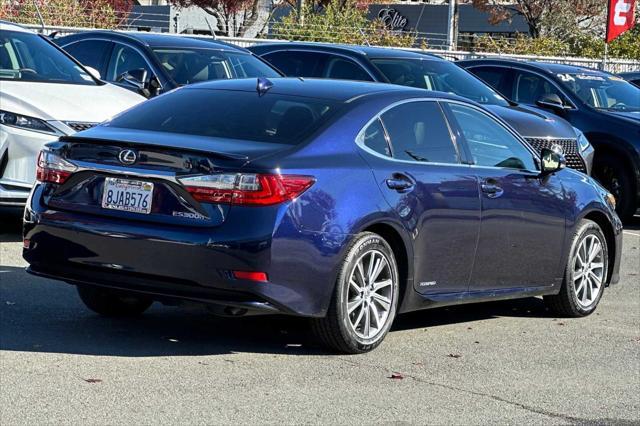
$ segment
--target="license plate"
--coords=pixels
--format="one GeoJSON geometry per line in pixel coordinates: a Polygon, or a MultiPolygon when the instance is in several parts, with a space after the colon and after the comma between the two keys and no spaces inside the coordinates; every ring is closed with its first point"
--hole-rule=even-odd
{"type": "Polygon", "coordinates": [[[106,178],[104,186],[102,202],[102,208],[145,214],[149,214],[151,210],[154,184],[149,182],[138,181],[115,178],[106,178]]]}

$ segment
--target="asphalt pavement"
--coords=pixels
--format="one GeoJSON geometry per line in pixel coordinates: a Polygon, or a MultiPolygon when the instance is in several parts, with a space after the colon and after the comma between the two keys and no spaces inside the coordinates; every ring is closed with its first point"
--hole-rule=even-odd
{"type": "Polygon", "coordinates": [[[315,344],[305,320],[285,317],[217,318],[198,307],[174,308],[155,304],[143,317],[133,320],[104,319],[85,309],[72,286],[26,275],[22,258],[19,217],[0,214],[0,425],[28,424],[310,424],[640,424],[640,218],[625,230],[621,283],[606,289],[597,313],[582,319],[555,318],[537,298],[429,310],[400,316],[384,343],[376,350],[366,355],[340,356],[328,354],[315,344]]]}

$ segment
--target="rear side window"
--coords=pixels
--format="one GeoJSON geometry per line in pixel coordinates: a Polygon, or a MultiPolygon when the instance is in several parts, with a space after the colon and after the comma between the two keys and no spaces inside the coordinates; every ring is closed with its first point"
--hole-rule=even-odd
{"type": "Polygon", "coordinates": [[[107,54],[110,52],[111,42],[100,40],[92,40],[90,41],[81,41],[64,47],[65,52],[66,51],[77,60],[84,65],[94,68],[102,73],[107,54]]]}
{"type": "Polygon", "coordinates": [[[273,65],[287,76],[296,77],[320,77],[320,73],[323,65],[327,58],[327,55],[320,53],[293,51],[281,51],[270,53],[263,55],[263,58],[273,65]]]}
{"type": "Polygon", "coordinates": [[[336,56],[332,56],[326,64],[323,76],[325,78],[362,81],[372,81],[372,79],[366,71],[358,64],[348,59],[336,56]]]}
{"type": "Polygon", "coordinates": [[[107,126],[140,130],[164,132],[229,139],[245,140],[272,143],[296,145],[304,141],[329,120],[339,108],[339,103],[330,100],[281,95],[272,93],[260,96],[255,92],[185,88],[147,101],[107,123],[107,126]]]}
{"type": "Polygon", "coordinates": [[[452,141],[449,129],[440,107],[436,102],[427,101],[405,103],[391,109],[380,116],[388,133],[393,152],[393,157],[402,160],[422,162],[450,163],[454,164],[459,163],[460,159],[457,150],[452,141]]]}
{"type": "Polygon", "coordinates": [[[498,67],[479,67],[468,70],[489,85],[504,95],[510,96],[508,85],[509,78],[511,73],[510,69],[498,67]]]}
{"type": "Polygon", "coordinates": [[[359,142],[375,152],[385,156],[391,157],[391,151],[386,139],[385,132],[380,120],[376,119],[373,123],[371,123],[361,135],[359,142]]]}

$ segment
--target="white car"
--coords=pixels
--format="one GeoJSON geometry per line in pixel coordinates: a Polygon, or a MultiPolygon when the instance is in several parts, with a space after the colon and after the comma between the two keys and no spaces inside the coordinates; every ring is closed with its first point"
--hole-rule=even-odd
{"type": "Polygon", "coordinates": [[[0,21],[0,207],[24,205],[35,179],[37,156],[44,144],[56,140],[59,136],[71,134],[91,127],[145,100],[145,98],[128,90],[103,82],[44,37],[14,24],[0,21]]]}

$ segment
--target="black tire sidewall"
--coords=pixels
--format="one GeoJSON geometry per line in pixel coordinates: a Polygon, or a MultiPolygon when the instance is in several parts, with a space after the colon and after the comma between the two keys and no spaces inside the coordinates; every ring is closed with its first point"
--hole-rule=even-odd
{"type": "Polygon", "coordinates": [[[608,274],[609,262],[607,241],[603,232],[599,226],[595,222],[588,220],[583,220],[575,234],[571,247],[565,273],[564,286],[563,290],[572,309],[577,315],[584,316],[591,314],[597,307],[603,295],[608,274]],[[573,270],[574,257],[582,241],[589,235],[595,235],[600,241],[603,247],[603,260],[604,266],[603,275],[603,279],[599,293],[595,302],[588,308],[584,308],[578,302],[576,293],[574,289],[573,270]]]}
{"type": "MultiPolygon", "coordinates": [[[[603,154],[600,158],[596,157],[593,176],[598,176],[601,169],[605,167],[609,168],[614,171],[621,188],[622,199],[616,199],[617,205],[616,211],[622,220],[626,220],[634,215],[637,209],[636,200],[636,194],[634,190],[631,173],[623,162],[607,154],[603,154]]],[[[605,186],[606,185],[597,179],[609,192],[611,190],[605,186]]]]}
{"type": "Polygon", "coordinates": [[[399,277],[397,265],[392,249],[386,241],[377,234],[369,233],[363,233],[352,245],[346,256],[336,283],[336,313],[341,333],[346,343],[358,352],[371,350],[381,343],[392,325],[396,315],[399,295],[399,277]],[[393,287],[391,307],[387,320],[381,332],[369,339],[364,339],[356,335],[351,327],[346,309],[346,298],[348,297],[349,279],[358,261],[363,254],[372,249],[382,252],[386,257],[391,269],[393,287]]]}

